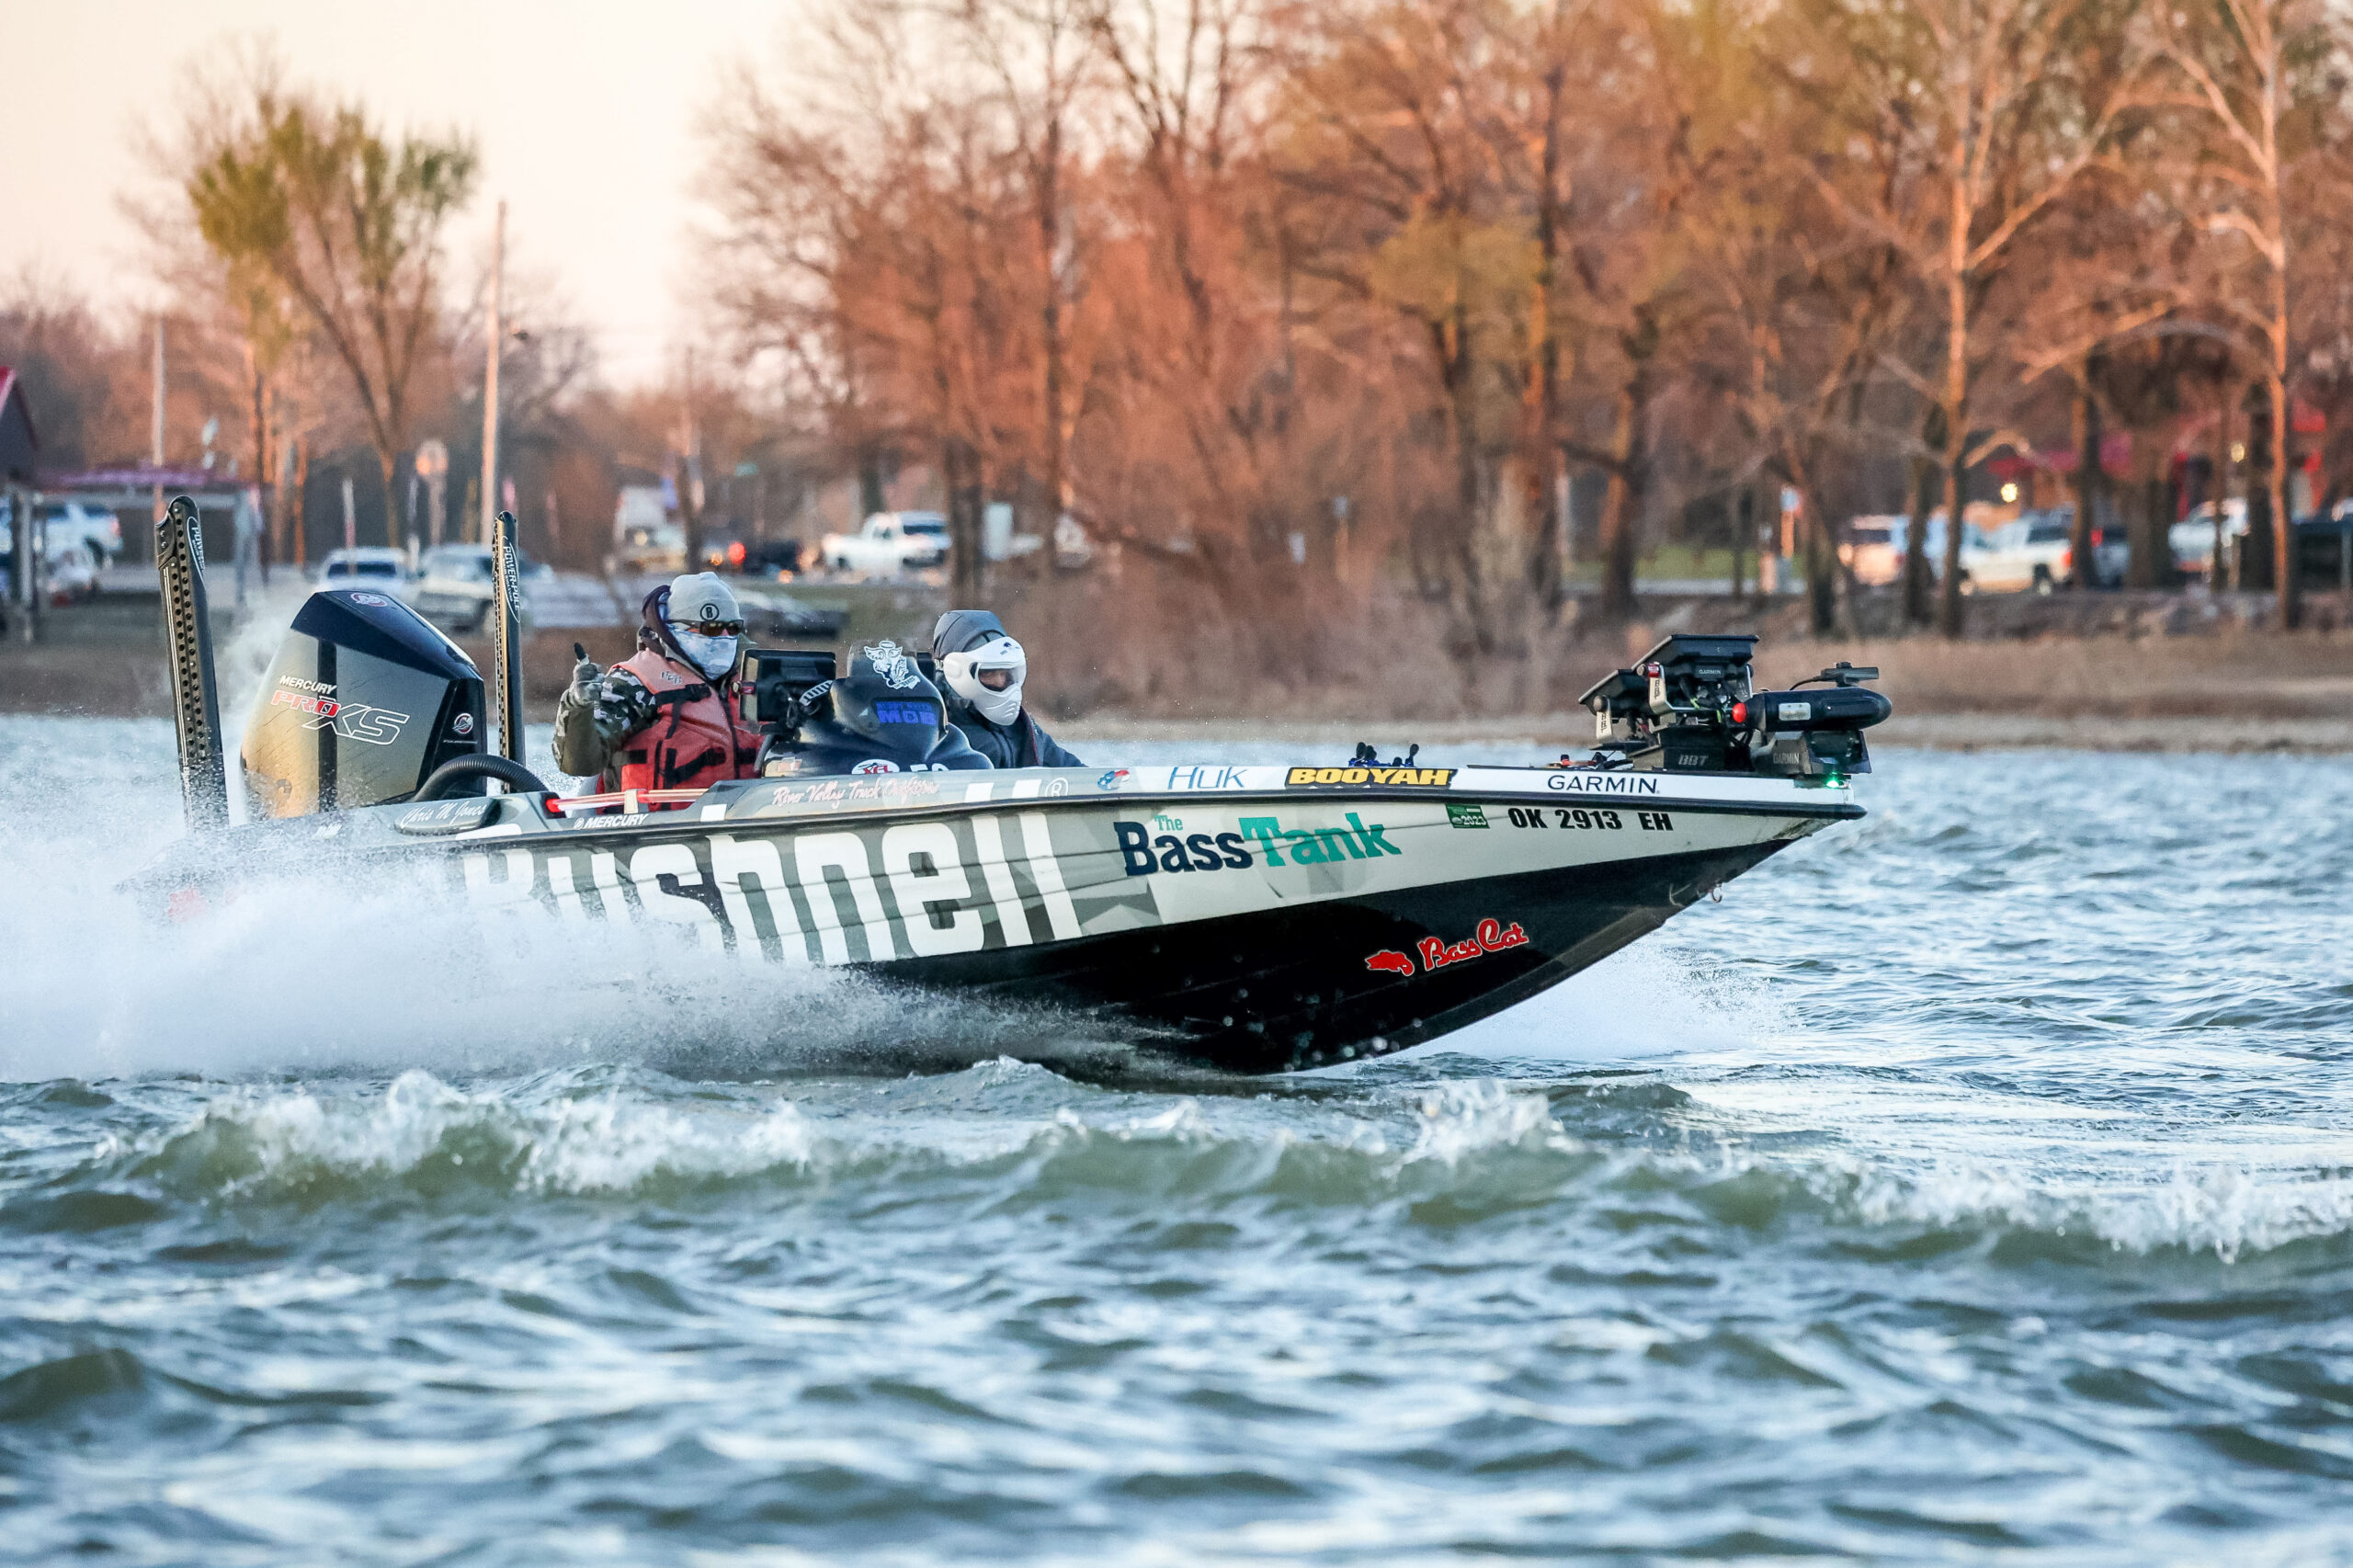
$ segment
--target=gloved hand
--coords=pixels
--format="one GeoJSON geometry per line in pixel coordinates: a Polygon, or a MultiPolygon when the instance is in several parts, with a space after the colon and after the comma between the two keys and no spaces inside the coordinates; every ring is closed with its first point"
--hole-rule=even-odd
{"type": "Polygon", "coordinates": [[[593,701],[598,683],[603,673],[600,667],[587,657],[585,646],[575,642],[574,648],[576,662],[573,675],[572,688],[577,699],[584,701],[593,701]]]}

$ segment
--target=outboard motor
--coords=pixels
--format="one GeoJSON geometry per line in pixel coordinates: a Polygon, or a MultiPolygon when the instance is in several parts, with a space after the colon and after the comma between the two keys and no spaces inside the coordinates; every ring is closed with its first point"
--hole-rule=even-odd
{"type": "Polygon", "coordinates": [[[1830,691],[1754,691],[1751,665],[1756,637],[1745,634],[1676,634],[1657,643],[1635,667],[1616,671],[1586,692],[1579,701],[1597,716],[1597,764],[1678,771],[1747,771],[1798,778],[1846,776],[1870,770],[1861,731],[1888,718],[1893,708],[1885,697],[1857,684],[1878,678],[1878,670],[1841,663],[1809,679],[1832,683],[1830,691]]]}
{"type": "Polygon", "coordinates": [[[763,751],[760,772],[771,778],[989,768],[991,765],[947,722],[939,691],[922,672],[915,659],[890,640],[855,649],[846,674],[799,689],[783,713],[775,713],[760,695],[765,679],[781,699],[795,668],[783,661],[809,659],[810,655],[757,652],[749,657],[755,716],[774,725],[763,751]],[[763,672],[764,662],[777,660],[773,674],[763,672]]]}
{"type": "Polygon", "coordinates": [[[297,615],[266,679],[246,729],[241,754],[254,817],[286,818],[407,800],[444,762],[484,751],[484,687],[475,665],[452,642],[405,605],[384,593],[336,588],[313,594],[297,615]]]}

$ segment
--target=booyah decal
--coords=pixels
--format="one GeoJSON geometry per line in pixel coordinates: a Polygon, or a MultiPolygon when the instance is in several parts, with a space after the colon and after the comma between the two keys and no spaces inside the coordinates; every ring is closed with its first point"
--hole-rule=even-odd
{"type": "Polygon", "coordinates": [[[1324,767],[1296,767],[1289,770],[1285,784],[1290,788],[1370,784],[1387,787],[1445,788],[1451,782],[1453,768],[1403,767],[1350,766],[1324,767]]]}
{"type": "Polygon", "coordinates": [[[1388,841],[1386,824],[1366,824],[1358,812],[1347,812],[1347,827],[1287,828],[1274,816],[1241,817],[1238,832],[1154,835],[1142,822],[1116,822],[1112,824],[1127,876],[1245,869],[1262,863],[1268,867],[1302,866],[1404,855],[1403,849],[1388,841]]]}
{"type": "MultiPolygon", "coordinates": [[[[1472,937],[1451,944],[1436,936],[1423,938],[1416,946],[1422,973],[1427,973],[1454,964],[1528,944],[1529,938],[1517,921],[1507,926],[1493,917],[1479,921],[1472,937]]],[[[1384,949],[1365,958],[1367,971],[1393,973],[1409,979],[1416,973],[1414,959],[1406,954],[1384,949]]]]}
{"type": "Polygon", "coordinates": [[[329,694],[335,688],[319,683],[281,676],[278,688],[272,694],[271,706],[288,706],[311,716],[303,729],[316,731],[332,726],[338,736],[377,744],[389,744],[396,741],[410,715],[363,704],[339,701],[329,694]]]}

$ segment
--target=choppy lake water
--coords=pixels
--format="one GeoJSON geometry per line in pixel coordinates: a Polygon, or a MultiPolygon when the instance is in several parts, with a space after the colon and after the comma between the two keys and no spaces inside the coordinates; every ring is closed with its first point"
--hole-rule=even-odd
{"type": "Polygon", "coordinates": [[[1383,1062],[1279,1081],[1168,1075],[1103,1084],[1014,1060],[1088,1039],[1086,1019],[909,1009],[835,978],[797,983],[529,932],[486,946],[353,889],[280,894],[169,932],[142,926],[110,887],[177,829],[166,732],[157,724],[0,719],[0,1493],[1,1555],[145,1563],[1434,1562],[1469,1558],[2302,1564],[2353,1560],[2353,767],[2323,759],[1882,754],[1869,818],[1800,845],[1594,972],[1472,1031],[1383,1062]],[[910,1077],[898,1054],[915,1046],[975,1064],[910,1077]]]}

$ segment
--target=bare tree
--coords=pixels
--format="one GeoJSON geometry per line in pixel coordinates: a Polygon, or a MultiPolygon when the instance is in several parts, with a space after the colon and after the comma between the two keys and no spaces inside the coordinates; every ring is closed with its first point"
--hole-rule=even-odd
{"type": "Polygon", "coordinates": [[[398,542],[393,473],[411,435],[413,382],[423,363],[440,351],[441,238],[447,221],[470,195],[476,169],[475,152],[464,138],[387,137],[355,102],[331,107],[286,92],[267,74],[243,83],[244,101],[233,116],[192,127],[183,188],[199,233],[258,311],[278,297],[290,300],[348,381],[380,464],[390,542],[398,542]]]}

